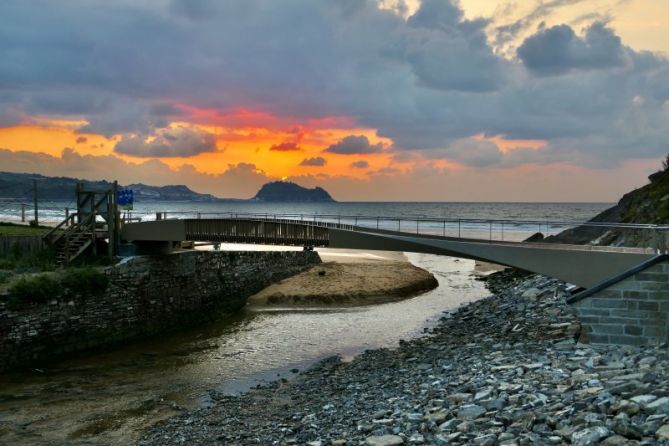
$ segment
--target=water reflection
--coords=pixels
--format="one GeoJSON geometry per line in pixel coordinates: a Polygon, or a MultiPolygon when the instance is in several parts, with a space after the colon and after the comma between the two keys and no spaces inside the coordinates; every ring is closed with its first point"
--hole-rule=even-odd
{"type": "Polygon", "coordinates": [[[365,349],[396,346],[399,339],[421,335],[424,327],[435,324],[443,311],[487,294],[481,284],[473,279],[474,262],[430,255],[410,254],[412,262],[433,272],[440,282],[440,287],[421,296],[402,301],[365,307],[309,309],[305,310],[279,309],[247,311],[192,330],[139,342],[100,354],[60,362],[46,369],[0,376],[0,444],[114,444],[131,442],[143,428],[157,420],[176,413],[180,407],[191,407],[208,402],[208,390],[214,389],[233,393],[243,391],[260,381],[291,375],[291,368],[301,369],[321,358],[337,354],[349,357],[365,349]]]}

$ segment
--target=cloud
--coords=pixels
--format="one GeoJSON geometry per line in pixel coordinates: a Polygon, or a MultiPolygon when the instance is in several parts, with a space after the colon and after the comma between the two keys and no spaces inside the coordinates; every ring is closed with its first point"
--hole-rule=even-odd
{"type": "Polygon", "coordinates": [[[76,138],[76,143],[78,144],[82,144],[87,142],[88,140],[87,138],[83,136],[80,136],[76,138]]]}
{"type": "Polygon", "coordinates": [[[3,171],[38,173],[51,176],[63,176],[93,180],[117,180],[122,184],[142,183],[152,185],[186,184],[194,190],[203,193],[210,193],[220,197],[251,198],[263,184],[276,179],[259,170],[254,164],[246,163],[230,164],[225,172],[218,174],[209,174],[201,172],[191,165],[186,164],[175,170],[163,162],[155,159],[148,160],[138,163],[130,162],[113,155],[100,156],[90,155],[82,155],[69,148],[62,149],[61,158],[41,153],[22,151],[12,151],[0,148],[0,163],[3,171]]]}
{"type": "Polygon", "coordinates": [[[609,28],[599,21],[587,28],[583,37],[578,37],[570,26],[564,25],[555,26],[541,31],[525,40],[517,51],[519,57],[527,68],[541,75],[549,75],[562,74],[575,69],[583,70],[608,68],[622,66],[625,62],[625,49],[622,45],[621,39],[609,28]]]}
{"type": "MultiPolygon", "coordinates": [[[[556,201],[561,200],[584,201],[612,201],[634,187],[639,187],[638,181],[659,168],[661,158],[648,163],[628,162],[622,167],[611,169],[588,170],[562,164],[550,169],[542,169],[535,166],[504,169],[487,167],[452,170],[443,169],[427,164],[402,171],[390,167],[381,169],[367,179],[358,179],[346,176],[302,175],[287,178],[307,187],[321,186],[341,200],[383,201],[389,197],[401,201],[504,201],[511,197],[520,201],[556,201]]],[[[0,148],[0,165],[4,171],[37,173],[54,176],[65,176],[93,180],[117,180],[122,184],[142,183],[152,185],[185,184],[199,192],[213,194],[220,197],[251,198],[265,182],[276,180],[250,163],[231,164],[225,172],[218,174],[206,174],[187,164],[175,170],[159,160],[149,160],[139,163],[130,162],[113,155],[102,156],[82,155],[71,149],[64,149],[60,157],[34,152],[21,151],[17,152],[0,148]]]]}
{"type": "Polygon", "coordinates": [[[354,168],[360,169],[369,167],[369,163],[367,161],[363,160],[359,160],[350,164],[351,167],[354,168]]]}
{"type": "Polygon", "coordinates": [[[318,156],[319,157],[304,158],[299,164],[299,166],[322,166],[326,165],[327,161],[325,158],[318,156]]]}
{"type": "MultiPolygon", "coordinates": [[[[410,17],[379,7],[377,1],[271,0],[188,0],[91,2],[94,7],[82,9],[80,1],[38,2],[7,0],[0,2],[3,32],[0,42],[0,125],[15,125],[39,117],[87,122],[78,131],[111,135],[126,135],[120,149],[139,155],[181,156],[214,149],[210,144],[192,144],[190,149],[144,139],[151,135],[160,140],[160,134],[176,122],[213,125],[223,122],[248,126],[264,124],[266,117],[277,117],[271,125],[308,128],[309,121],[330,120],[347,123],[348,128],[373,128],[379,136],[393,140],[393,151],[421,152],[433,158],[454,156],[467,163],[451,146],[474,135],[501,135],[513,139],[545,139],[544,158],[588,165],[663,156],[669,139],[665,104],[669,99],[669,63],[665,57],[628,48],[608,25],[593,23],[582,35],[566,24],[541,30],[526,39],[511,59],[494,51],[483,20],[468,20],[455,0],[425,0],[410,17]],[[234,120],[242,109],[245,119],[234,120]]],[[[549,13],[578,0],[547,0],[540,2],[528,22],[533,27],[549,13]]],[[[333,148],[331,153],[371,153],[383,151],[379,144],[356,150],[344,145],[333,148]]],[[[520,37],[531,28],[522,23],[520,37]]],[[[490,161],[494,151],[482,158],[490,161]]],[[[468,162],[481,163],[481,157],[468,162]]]]}
{"type": "Polygon", "coordinates": [[[151,139],[146,138],[142,136],[126,135],[115,145],[114,150],[117,153],[139,157],[189,157],[208,152],[213,152],[217,151],[215,135],[198,129],[179,126],[180,127],[168,128],[156,132],[151,139]]]}
{"type": "Polygon", "coordinates": [[[272,145],[269,149],[271,151],[300,151],[301,149],[297,144],[296,142],[291,142],[287,141],[281,143],[272,145]]]}
{"type": "Polygon", "coordinates": [[[329,146],[323,151],[325,152],[350,155],[351,154],[362,154],[379,153],[385,149],[381,143],[375,144],[371,144],[367,137],[363,135],[349,135],[338,142],[329,146]]]}

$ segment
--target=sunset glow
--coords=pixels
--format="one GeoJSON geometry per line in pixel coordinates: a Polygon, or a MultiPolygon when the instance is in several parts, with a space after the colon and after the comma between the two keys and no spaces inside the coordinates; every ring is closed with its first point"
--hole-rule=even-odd
{"type": "Polygon", "coordinates": [[[0,142],[2,169],[69,174],[95,179],[103,172],[109,179],[143,180],[138,172],[151,171],[151,181],[161,184],[180,182],[216,195],[221,184],[239,196],[249,196],[260,182],[283,178],[303,184],[327,186],[340,200],[371,200],[395,180],[403,196],[415,199],[459,199],[451,194],[463,174],[473,182],[463,199],[500,199],[498,183],[523,184],[528,173],[540,168],[542,173],[531,194],[521,186],[517,200],[610,200],[631,187],[642,184],[666,152],[669,68],[669,8],[662,2],[604,0],[552,2],[541,1],[425,0],[368,2],[342,13],[340,4],[315,2],[302,12],[320,26],[294,21],[291,7],[262,2],[258,17],[236,17],[234,7],[206,1],[198,7],[177,1],[170,6],[110,4],[82,15],[66,12],[75,5],[65,1],[59,13],[66,23],[60,29],[19,1],[7,7],[4,16],[26,22],[12,42],[0,47],[8,62],[0,70],[0,142]],[[123,20],[105,25],[126,15],[149,21],[163,33],[160,40],[123,20]],[[51,49],[52,42],[76,42],[80,39],[67,30],[75,30],[89,40],[82,53],[51,49]],[[567,178],[584,189],[561,197],[552,187],[567,178]],[[597,190],[579,176],[602,176],[613,188],[597,190]],[[278,26],[291,30],[271,45],[270,28],[278,26]],[[428,194],[416,181],[417,177],[441,186],[428,194]],[[96,161],[115,165],[114,169],[98,169],[96,161]],[[180,45],[185,34],[192,40],[186,49],[180,45]],[[257,22],[272,25],[258,30],[257,22]]]}

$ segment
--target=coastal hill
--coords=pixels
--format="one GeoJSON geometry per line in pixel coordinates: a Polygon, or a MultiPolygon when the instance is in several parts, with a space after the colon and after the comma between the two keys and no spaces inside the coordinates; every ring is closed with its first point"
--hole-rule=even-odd
{"type": "MultiPolygon", "coordinates": [[[[294,183],[277,181],[265,184],[251,200],[228,198],[220,198],[210,194],[202,194],[194,191],[184,185],[153,186],[139,183],[119,187],[133,190],[136,201],[172,201],[205,202],[240,202],[247,201],[284,202],[335,202],[328,192],[319,187],[312,189],[304,188],[294,183]]],[[[0,172],[0,200],[20,201],[27,202],[31,201],[33,196],[33,181],[37,180],[38,194],[40,200],[72,200],[77,183],[83,183],[85,189],[100,190],[107,190],[112,187],[112,183],[105,181],[92,181],[66,177],[52,177],[36,174],[0,172]]]]}
{"type": "Polygon", "coordinates": [[[278,181],[268,183],[262,186],[252,200],[268,202],[335,202],[328,192],[319,187],[311,189],[305,188],[291,182],[278,181]]]}
{"type": "MultiPolygon", "coordinates": [[[[663,164],[663,169],[649,176],[649,184],[625,194],[616,205],[602,212],[589,221],[596,222],[630,223],[651,224],[669,224],[669,158],[663,164]]],[[[642,231],[620,230],[613,231],[605,228],[587,227],[578,227],[563,232],[555,236],[547,237],[545,242],[603,245],[645,246],[649,242],[645,238],[648,234],[642,235],[642,231]]]]}
{"type": "MultiPolygon", "coordinates": [[[[110,189],[113,184],[107,181],[91,181],[65,177],[52,177],[36,174],[31,174],[0,172],[0,200],[29,201],[33,198],[33,180],[37,180],[38,195],[40,200],[72,200],[77,183],[83,183],[85,189],[102,190],[110,189]]],[[[141,183],[118,187],[132,189],[136,200],[140,199],[155,201],[181,201],[214,202],[222,200],[210,194],[201,194],[193,191],[184,185],[150,186],[141,183]]]]}

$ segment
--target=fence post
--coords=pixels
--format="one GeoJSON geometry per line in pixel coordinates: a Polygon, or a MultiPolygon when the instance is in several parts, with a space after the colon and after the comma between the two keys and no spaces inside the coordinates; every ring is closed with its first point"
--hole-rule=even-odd
{"type": "Polygon", "coordinates": [[[21,222],[24,223],[25,223],[25,212],[26,206],[25,204],[21,204],[21,222]]]}
{"type": "Polygon", "coordinates": [[[66,220],[65,226],[68,226],[69,214],[69,208],[66,207],[65,210],[65,222],[66,220]]]}

